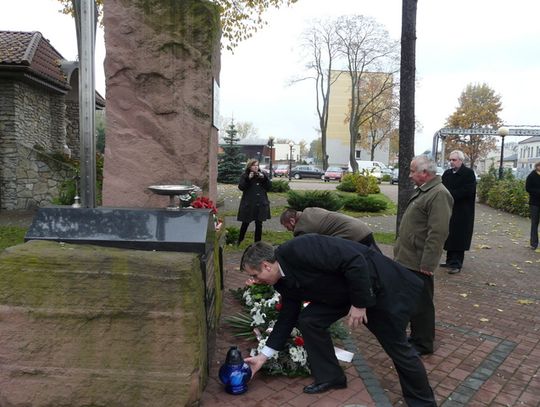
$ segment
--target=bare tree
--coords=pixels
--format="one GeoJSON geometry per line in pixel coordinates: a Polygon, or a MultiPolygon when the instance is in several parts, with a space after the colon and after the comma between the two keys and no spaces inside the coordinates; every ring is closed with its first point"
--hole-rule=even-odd
{"type": "Polygon", "coordinates": [[[311,75],[303,78],[297,79],[294,82],[310,79],[314,80],[316,96],[316,108],[319,121],[319,128],[321,136],[321,142],[323,169],[328,167],[327,149],[326,140],[330,97],[332,84],[337,80],[337,77],[331,75],[332,69],[338,52],[338,48],[336,43],[335,24],[334,20],[316,20],[312,26],[303,34],[302,46],[309,54],[309,61],[306,66],[311,75]]]}
{"type": "Polygon", "coordinates": [[[349,124],[350,152],[349,161],[354,172],[358,171],[355,154],[357,144],[359,136],[360,126],[374,114],[377,114],[389,108],[384,104],[379,105],[379,109],[373,108],[378,99],[392,93],[395,84],[394,77],[398,70],[399,50],[398,43],[390,38],[388,33],[381,24],[377,23],[374,19],[360,15],[344,16],[339,18],[336,25],[336,31],[339,41],[339,54],[345,59],[348,73],[351,79],[349,124]],[[375,82],[379,85],[367,93],[364,89],[364,83],[370,75],[376,75],[380,78],[375,82]]]}

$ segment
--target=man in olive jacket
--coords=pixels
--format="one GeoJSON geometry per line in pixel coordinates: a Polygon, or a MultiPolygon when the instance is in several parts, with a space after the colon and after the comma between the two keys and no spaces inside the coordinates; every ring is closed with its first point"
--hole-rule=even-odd
{"type": "Polygon", "coordinates": [[[433,272],[438,266],[443,251],[443,247],[448,235],[450,218],[452,213],[453,199],[451,195],[442,183],[440,176],[436,176],[436,164],[425,156],[416,156],[410,164],[410,177],[417,187],[411,197],[400,224],[397,241],[394,247],[394,260],[405,267],[417,273],[424,281],[424,289],[416,312],[410,320],[411,330],[410,341],[420,354],[428,354],[433,353],[433,345],[435,334],[435,311],[433,301],[434,284],[433,279],[433,272]]]}

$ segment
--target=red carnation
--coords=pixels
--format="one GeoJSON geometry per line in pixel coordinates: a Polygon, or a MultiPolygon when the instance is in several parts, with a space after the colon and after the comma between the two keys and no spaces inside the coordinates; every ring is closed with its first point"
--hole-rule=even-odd
{"type": "Polygon", "coordinates": [[[294,344],[297,346],[302,346],[304,345],[304,341],[302,337],[298,336],[294,338],[294,344]]]}
{"type": "Polygon", "coordinates": [[[280,311],[282,308],[282,304],[280,303],[276,303],[275,305],[275,309],[278,311],[280,311]]]}

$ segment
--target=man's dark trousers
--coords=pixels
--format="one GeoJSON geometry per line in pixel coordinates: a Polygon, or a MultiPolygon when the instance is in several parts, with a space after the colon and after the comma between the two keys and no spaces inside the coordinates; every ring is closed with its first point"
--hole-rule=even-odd
{"type": "MultiPolygon", "coordinates": [[[[382,293],[377,296],[377,304],[367,309],[368,329],[374,334],[386,353],[390,356],[396,368],[406,403],[410,407],[436,406],[434,396],[428,381],[424,366],[417,352],[406,339],[406,328],[410,318],[410,308],[406,305],[398,308],[396,304],[402,303],[419,302],[420,289],[415,290],[405,281],[401,281],[403,290],[400,298],[382,293]]],[[[312,373],[317,383],[337,380],[344,375],[335,354],[331,337],[327,329],[332,323],[348,314],[351,305],[338,307],[312,302],[301,312],[298,321],[298,326],[305,340],[304,346],[308,354],[312,373]]],[[[375,263],[383,263],[381,257],[371,256],[375,263]]]]}
{"type": "Polygon", "coordinates": [[[424,353],[433,353],[433,346],[435,335],[435,311],[433,302],[434,288],[434,282],[433,277],[410,270],[424,281],[424,288],[419,298],[417,310],[410,319],[411,331],[411,342],[418,351],[424,353]]]}

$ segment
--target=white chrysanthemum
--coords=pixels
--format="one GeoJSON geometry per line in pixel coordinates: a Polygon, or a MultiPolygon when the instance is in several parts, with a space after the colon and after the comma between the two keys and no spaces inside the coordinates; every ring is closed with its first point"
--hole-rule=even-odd
{"type": "Polygon", "coordinates": [[[266,315],[265,313],[261,313],[260,310],[256,310],[256,312],[251,315],[252,319],[251,326],[259,326],[264,324],[266,315]]]}
{"type": "Polygon", "coordinates": [[[290,336],[294,338],[300,336],[302,336],[300,331],[296,328],[293,328],[292,332],[291,330],[291,334],[290,336]]]}
{"type": "Polygon", "coordinates": [[[299,347],[291,346],[289,349],[289,354],[291,358],[292,362],[299,363],[303,366],[305,366],[307,362],[307,354],[304,348],[303,347],[299,347]]]}

